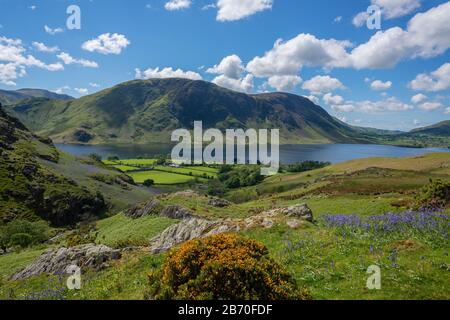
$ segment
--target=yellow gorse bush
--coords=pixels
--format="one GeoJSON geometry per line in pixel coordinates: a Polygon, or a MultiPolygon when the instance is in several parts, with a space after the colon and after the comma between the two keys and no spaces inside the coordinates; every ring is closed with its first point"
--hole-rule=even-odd
{"type": "Polygon", "coordinates": [[[171,251],[165,260],[160,270],[149,275],[151,285],[150,298],[159,299],[187,299],[191,300],[218,299],[235,300],[239,299],[252,300],[272,300],[305,299],[310,298],[306,290],[298,290],[295,282],[291,275],[281,266],[268,256],[268,250],[262,243],[233,234],[222,234],[202,239],[192,240],[171,251]]]}

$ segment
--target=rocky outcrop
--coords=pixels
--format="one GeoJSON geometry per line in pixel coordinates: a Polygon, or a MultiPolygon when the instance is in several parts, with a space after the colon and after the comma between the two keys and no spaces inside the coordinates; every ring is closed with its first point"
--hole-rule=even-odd
{"type": "Polygon", "coordinates": [[[159,214],[160,201],[153,199],[146,203],[142,206],[137,206],[126,211],[124,212],[125,216],[135,219],[140,218],[146,216],[159,214]]]}
{"type": "Polygon", "coordinates": [[[208,202],[208,205],[215,207],[222,208],[230,206],[232,204],[231,202],[224,199],[213,197],[215,198],[211,198],[208,202]]]}
{"type": "Polygon", "coordinates": [[[185,219],[193,217],[193,215],[191,211],[179,205],[171,205],[163,208],[159,214],[160,216],[169,218],[174,219],[185,219]]]}
{"type": "Polygon", "coordinates": [[[212,220],[191,216],[184,217],[180,223],[171,226],[165,230],[160,235],[150,240],[150,251],[153,253],[158,253],[166,251],[177,245],[190,240],[228,232],[237,232],[254,228],[261,227],[270,229],[278,222],[287,223],[288,226],[295,229],[299,227],[306,221],[312,221],[312,211],[305,205],[302,204],[286,208],[281,208],[268,211],[262,213],[245,219],[230,219],[212,220]],[[285,217],[292,217],[287,222],[285,217]]]}
{"type": "Polygon", "coordinates": [[[10,280],[19,280],[42,274],[54,274],[52,275],[66,274],[68,267],[72,265],[79,266],[82,270],[91,269],[98,271],[109,267],[110,262],[121,258],[121,254],[119,250],[115,250],[103,245],[89,244],[70,248],[49,249],[45,252],[34,262],[22,270],[12,276],[10,280]]]}
{"type": "Polygon", "coordinates": [[[285,208],[281,209],[281,213],[289,217],[297,218],[312,222],[313,220],[313,213],[311,209],[305,204],[297,204],[299,205],[292,206],[285,208]]]}

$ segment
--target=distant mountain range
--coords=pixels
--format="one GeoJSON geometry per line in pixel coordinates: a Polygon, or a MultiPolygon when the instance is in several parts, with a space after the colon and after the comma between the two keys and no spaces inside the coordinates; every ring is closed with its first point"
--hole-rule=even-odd
{"type": "MultiPolygon", "coordinates": [[[[57,98],[41,95],[8,103],[6,110],[17,117],[31,129],[41,135],[48,136],[58,143],[88,143],[86,144],[169,142],[171,131],[180,128],[192,128],[194,121],[203,121],[204,128],[218,128],[224,130],[228,128],[268,128],[280,128],[281,143],[299,144],[304,143],[377,143],[416,146],[433,145],[448,146],[450,138],[448,126],[438,125],[432,129],[415,130],[409,133],[351,126],[331,116],[322,108],[303,97],[286,93],[269,93],[249,95],[232,91],[208,82],[172,78],[129,81],[91,95],[76,99],[57,95],[57,98]]],[[[35,91],[29,89],[22,93],[30,95],[35,91]]]]}
{"type": "Polygon", "coordinates": [[[39,89],[29,89],[25,88],[27,89],[22,89],[14,91],[4,90],[0,90],[0,102],[4,105],[14,103],[18,101],[26,99],[39,98],[45,98],[59,100],[73,100],[74,98],[68,95],[62,94],[58,94],[47,90],[39,89]]]}

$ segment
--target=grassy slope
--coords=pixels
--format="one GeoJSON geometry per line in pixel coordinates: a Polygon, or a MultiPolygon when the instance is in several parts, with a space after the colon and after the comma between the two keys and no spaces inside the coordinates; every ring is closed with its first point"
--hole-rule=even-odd
{"type": "Polygon", "coordinates": [[[49,211],[46,198],[55,199],[52,208],[56,211],[65,209],[70,202],[82,199],[92,202],[98,191],[102,193],[107,201],[110,211],[115,213],[125,208],[146,200],[156,193],[147,188],[137,187],[126,182],[128,178],[118,171],[99,164],[81,160],[58,151],[51,142],[42,139],[34,135],[13,118],[8,118],[5,114],[0,114],[0,143],[4,144],[1,150],[0,163],[0,219],[10,220],[16,218],[39,219],[40,211],[49,211]],[[105,177],[114,182],[109,184],[94,178],[95,174],[105,177]]]}
{"type": "MultiPolygon", "coordinates": [[[[446,299],[450,297],[449,276],[448,245],[432,245],[420,238],[396,238],[376,239],[343,237],[321,226],[307,223],[297,230],[289,229],[283,219],[271,229],[253,229],[243,233],[248,236],[262,241],[269,249],[272,257],[287,267],[294,275],[300,285],[309,287],[315,299],[446,299]],[[365,288],[367,277],[366,268],[373,263],[382,266],[382,291],[370,291],[365,288]],[[396,266],[390,259],[393,250],[398,250],[396,266]]],[[[402,199],[412,199],[417,191],[417,185],[411,185],[411,176],[404,175],[405,172],[421,177],[427,175],[450,180],[450,154],[431,154],[426,156],[406,159],[363,159],[335,165],[311,172],[298,174],[285,174],[267,179],[261,186],[246,189],[247,194],[261,187],[265,190],[275,190],[282,184],[291,184],[291,188],[282,192],[274,191],[259,195],[257,200],[233,205],[227,208],[215,208],[208,205],[208,198],[204,196],[163,195],[157,196],[163,204],[180,204],[205,217],[241,218],[253,215],[264,210],[304,202],[310,205],[317,219],[325,213],[371,215],[404,209],[392,205],[402,199]],[[374,167],[383,168],[381,175],[370,176],[375,185],[383,185],[387,182],[392,183],[391,178],[385,174],[387,169],[402,172],[395,180],[396,186],[406,186],[399,193],[381,190],[367,190],[361,193],[341,193],[342,184],[335,184],[334,176],[338,175],[349,184],[367,174],[367,170],[374,167]],[[323,185],[330,187],[322,192],[323,185]]],[[[146,274],[161,264],[163,256],[152,256],[144,251],[127,255],[111,268],[96,274],[88,274],[81,292],[66,292],[68,298],[113,299],[143,299],[147,286],[146,274]]],[[[132,236],[136,241],[153,236],[166,225],[174,222],[150,217],[133,221],[120,215],[98,222],[99,234],[98,241],[113,244],[132,236]]],[[[0,289],[0,297],[4,297],[10,288],[19,296],[31,290],[42,290],[48,286],[48,277],[44,276],[21,282],[7,282],[0,289]]],[[[5,265],[8,258],[0,256],[0,266],[5,265]]]]}
{"type": "Polygon", "coordinates": [[[342,124],[329,115],[321,108],[302,97],[281,93],[254,95],[247,95],[231,91],[203,81],[192,81],[184,79],[154,79],[143,81],[130,81],[82,98],[64,103],[45,100],[26,101],[10,107],[9,111],[16,115],[34,130],[43,135],[52,137],[55,142],[77,142],[76,133],[87,133],[92,137],[86,141],[92,144],[105,143],[127,143],[168,142],[172,131],[181,127],[191,128],[194,121],[203,120],[205,127],[228,128],[280,128],[282,143],[307,143],[362,142],[351,128],[342,124]]]}

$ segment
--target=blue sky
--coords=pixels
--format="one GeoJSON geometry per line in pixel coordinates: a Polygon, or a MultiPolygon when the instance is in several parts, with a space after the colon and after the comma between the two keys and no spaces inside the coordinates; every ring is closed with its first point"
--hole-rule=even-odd
{"type": "Polygon", "coordinates": [[[441,0],[203,0],[87,0],[83,1],[49,0],[44,1],[0,0],[0,88],[10,90],[27,87],[47,89],[76,96],[90,94],[121,82],[138,78],[179,76],[210,81],[232,89],[252,93],[268,91],[286,91],[310,97],[332,114],[351,124],[389,129],[407,130],[450,118],[450,2],[441,0]],[[369,30],[364,13],[372,3],[381,9],[381,30],[369,30]],[[81,30],[69,30],[65,24],[69,15],[65,12],[69,5],[78,5],[81,11],[81,30]]]}

